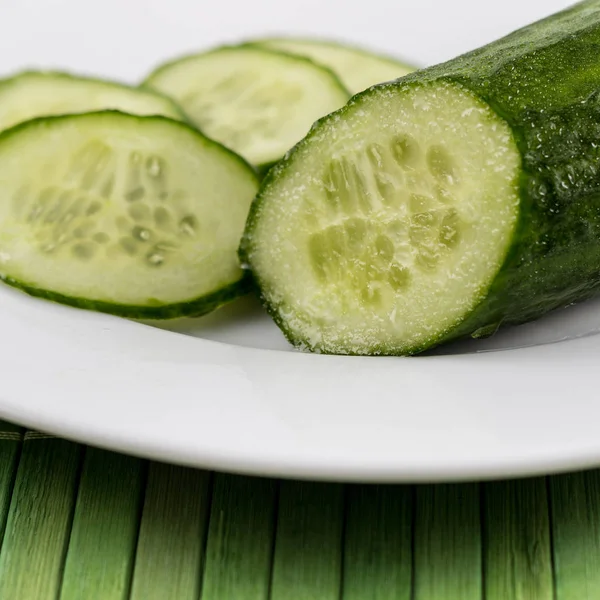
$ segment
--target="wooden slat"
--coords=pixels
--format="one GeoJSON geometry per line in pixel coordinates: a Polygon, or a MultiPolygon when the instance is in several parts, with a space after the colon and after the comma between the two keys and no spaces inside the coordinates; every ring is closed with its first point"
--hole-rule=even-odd
{"type": "Polygon", "coordinates": [[[347,502],[344,559],[343,600],[411,600],[412,561],[412,491],[410,487],[390,486],[350,486],[347,490],[347,502]]]}
{"type": "Polygon", "coordinates": [[[584,473],[552,478],[550,482],[550,491],[552,511],[552,527],[553,531],[557,600],[597,600],[600,596],[600,471],[584,473]]]}
{"type": "Polygon", "coordinates": [[[1,547],[6,525],[8,514],[21,448],[22,437],[23,433],[21,428],[4,421],[0,421],[0,547],[1,547]]]}
{"type": "Polygon", "coordinates": [[[209,510],[211,486],[210,475],[206,472],[166,465],[154,462],[150,466],[136,558],[131,600],[197,600],[199,595],[209,510]]]}
{"type": "Polygon", "coordinates": [[[0,559],[0,598],[15,599],[55,600],[60,588],[65,555],[71,528],[82,451],[80,446],[61,440],[44,438],[39,435],[27,433],[24,443],[12,497],[0,559]]]}
{"type": "Polygon", "coordinates": [[[205,572],[201,596],[202,600],[268,600],[270,566],[272,554],[277,485],[272,480],[222,475],[215,475],[210,524],[206,552],[205,572]]]}
{"type": "Polygon", "coordinates": [[[338,600],[341,592],[344,509],[344,488],[339,485],[331,485],[312,483],[282,482],[281,486],[271,593],[271,600],[305,600],[309,599],[330,600],[338,600]]]}
{"type": "Polygon", "coordinates": [[[488,484],[484,489],[485,568],[484,573],[485,580],[486,600],[553,600],[554,596],[550,532],[546,483],[545,479],[530,480],[488,484]]]}
{"type": "Polygon", "coordinates": [[[152,463],[144,497],[145,470],[143,461],[88,448],[77,493],[83,449],[78,445],[29,432],[20,452],[20,428],[0,422],[0,540],[5,529],[0,555],[0,599],[81,600],[96,598],[108,600],[374,600],[600,600],[600,471],[553,478],[478,485],[404,487],[400,486],[347,486],[294,482],[216,475],[211,502],[211,477],[208,473],[152,463]]]}
{"type": "Polygon", "coordinates": [[[482,554],[479,486],[475,484],[468,485],[426,486],[417,488],[416,496],[414,556],[414,600],[482,600],[482,554]]]}
{"type": "Polygon", "coordinates": [[[101,598],[105,600],[126,600],[129,596],[130,580],[138,533],[143,477],[143,464],[141,460],[88,447],[84,463],[66,560],[60,600],[80,600],[84,598],[101,598]]]}

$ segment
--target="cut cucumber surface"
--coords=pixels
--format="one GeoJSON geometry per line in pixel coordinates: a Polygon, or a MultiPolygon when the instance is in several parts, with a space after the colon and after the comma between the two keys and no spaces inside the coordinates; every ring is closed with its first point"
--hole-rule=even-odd
{"type": "Polygon", "coordinates": [[[287,38],[273,38],[251,42],[258,46],[287,52],[307,57],[332,69],[339,77],[351,94],[355,94],[364,90],[373,85],[383,82],[391,81],[415,71],[415,67],[389,57],[379,55],[370,51],[331,41],[287,38]]]}
{"type": "Polygon", "coordinates": [[[158,68],[146,81],[145,85],[169,96],[179,103],[190,118],[202,131],[240,154],[256,166],[263,168],[277,161],[306,134],[315,120],[345,105],[350,95],[331,71],[304,58],[250,46],[222,48],[202,54],[186,57],[158,68]]]}
{"type": "Polygon", "coordinates": [[[28,122],[0,134],[0,278],[30,293],[72,305],[135,318],[166,318],[203,314],[246,292],[249,284],[238,264],[236,251],[257,182],[254,172],[241,158],[184,124],[162,117],[140,117],[109,111],[81,115],[44,118],[28,122]]]}
{"type": "Polygon", "coordinates": [[[112,109],[139,115],[162,115],[178,120],[186,119],[180,108],[170,99],[153,92],[111,82],[56,72],[24,72],[7,79],[0,80],[0,130],[5,130],[17,124],[37,117],[98,111],[112,109]]]}
{"type": "Polygon", "coordinates": [[[353,98],[345,108],[323,119],[267,178],[251,210],[241,249],[242,262],[252,269],[268,308],[293,344],[315,351],[348,354],[416,354],[443,342],[469,336],[477,338],[493,334],[501,325],[518,324],[539,318],[550,311],[592,297],[600,292],[600,181],[599,110],[600,68],[597,50],[600,40],[600,0],[588,0],[487,46],[443,64],[419,71],[394,82],[374,87],[353,98]]]}
{"type": "Polygon", "coordinates": [[[292,341],[301,347],[331,353],[403,353],[430,344],[480,302],[503,260],[517,219],[519,155],[508,127],[475,97],[456,86],[412,87],[394,95],[381,90],[322,122],[281,167],[276,167],[261,191],[251,217],[245,241],[245,258],[258,278],[263,296],[292,341]]]}

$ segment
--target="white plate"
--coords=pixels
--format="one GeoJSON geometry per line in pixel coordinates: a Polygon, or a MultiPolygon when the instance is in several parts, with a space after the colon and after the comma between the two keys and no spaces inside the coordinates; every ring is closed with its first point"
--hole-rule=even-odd
{"type": "MultiPolygon", "coordinates": [[[[203,467],[282,476],[372,481],[450,480],[522,475],[600,465],[600,412],[595,375],[600,354],[600,336],[593,335],[600,327],[600,301],[555,313],[538,323],[503,332],[489,341],[451,346],[434,356],[409,359],[332,357],[300,354],[291,350],[254,300],[245,300],[199,321],[183,321],[167,325],[171,331],[47,303],[6,288],[0,288],[0,416],[83,442],[168,461],[203,467]]],[[[197,48],[265,33],[290,32],[318,35],[334,34],[426,64],[448,58],[566,5],[562,0],[485,2],[421,0],[407,5],[379,0],[344,2],[321,0],[285,2],[279,0],[161,1],[104,0],[100,4],[69,0],[51,2],[2,2],[2,47],[0,71],[7,72],[26,66],[65,68],[134,81],[162,59],[197,48]]]]}

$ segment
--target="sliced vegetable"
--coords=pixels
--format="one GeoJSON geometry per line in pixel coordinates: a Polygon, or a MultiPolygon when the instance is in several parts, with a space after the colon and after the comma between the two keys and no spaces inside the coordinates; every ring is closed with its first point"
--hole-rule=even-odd
{"type": "Polygon", "coordinates": [[[6,282],[32,294],[68,304],[134,318],[165,318],[203,314],[248,291],[248,281],[237,263],[236,249],[257,184],[253,170],[240,158],[185,124],[162,117],[138,117],[110,111],[80,115],[43,118],[23,124],[0,134],[0,277],[6,282]]]}
{"type": "Polygon", "coordinates": [[[354,98],[345,108],[323,119],[286,159],[269,174],[252,209],[241,251],[242,259],[253,271],[267,306],[290,340],[297,346],[319,352],[353,354],[413,354],[458,337],[490,335],[502,324],[517,324],[540,317],[547,312],[590,297],[600,291],[600,100],[600,67],[597,50],[600,39],[600,0],[589,0],[490,45],[449,62],[373,88],[354,98]]]}
{"type": "Polygon", "coordinates": [[[178,102],[196,125],[208,135],[236,151],[252,163],[263,168],[280,159],[288,149],[302,138],[316,119],[345,105],[349,95],[332,72],[303,58],[250,46],[222,48],[203,54],[187,57],[160,67],[146,80],[145,85],[168,95],[178,102]]]}
{"type": "Polygon", "coordinates": [[[138,115],[163,115],[178,120],[185,118],[178,106],[170,99],[152,92],[115,83],[56,72],[24,72],[0,82],[0,130],[7,129],[17,124],[37,117],[88,112],[109,109],[113,109],[138,115]]]}
{"type": "Polygon", "coordinates": [[[291,53],[307,57],[330,68],[335,72],[346,87],[353,95],[373,85],[383,82],[394,80],[416,70],[416,68],[393,58],[380,55],[367,50],[332,41],[299,39],[295,38],[273,38],[252,42],[257,46],[291,53]]]}

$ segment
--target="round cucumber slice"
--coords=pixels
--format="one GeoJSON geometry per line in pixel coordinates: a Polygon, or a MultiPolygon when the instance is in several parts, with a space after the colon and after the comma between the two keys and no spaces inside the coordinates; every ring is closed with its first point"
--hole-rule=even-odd
{"type": "Polygon", "coordinates": [[[260,47],[268,48],[305,56],[332,69],[352,95],[362,91],[375,84],[393,80],[413,72],[417,68],[392,58],[380,55],[367,50],[332,41],[299,39],[295,38],[273,38],[271,39],[257,40],[251,43],[260,47]]]}
{"type": "Polygon", "coordinates": [[[305,135],[315,120],[341,107],[347,102],[349,95],[333,73],[307,59],[273,51],[249,46],[223,48],[177,60],[160,67],[146,80],[145,85],[168,95],[177,101],[195,124],[208,135],[231,148],[259,167],[270,165],[281,158],[285,152],[305,135]]]}
{"type": "Polygon", "coordinates": [[[248,291],[248,281],[238,264],[236,251],[249,207],[258,186],[254,171],[238,156],[184,124],[164,117],[141,117],[110,111],[80,115],[36,119],[0,134],[0,278],[28,292],[73,305],[129,317],[158,319],[203,314],[248,291]]]}
{"type": "Polygon", "coordinates": [[[397,83],[378,86],[356,97],[345,108],[323,119],[311,132],[268,176],[252,208],[241,250],[242,261],[253,270],[267,307],[290,340],[299,347],[319,352],[341,354],[411,354],[433,345],[481,301],[503,263],[517,222],[519,201],[518,182],[521,159],[509,126],[475,95],[456,84],[442,82],[426,85],[397,83]]]}
{"type": "Polygon", "coordinates": [[[116,83],[57,72],[32,72],[22,72],[8,79],[0,80],[0,130],[5,130],[17,124],[37,117],[88,112],[112,109],[139,115],[162,115],[178,120],[185,120],[185,116],[179,107],[170,99],[148,90],[143,90],[116,83]]]}

